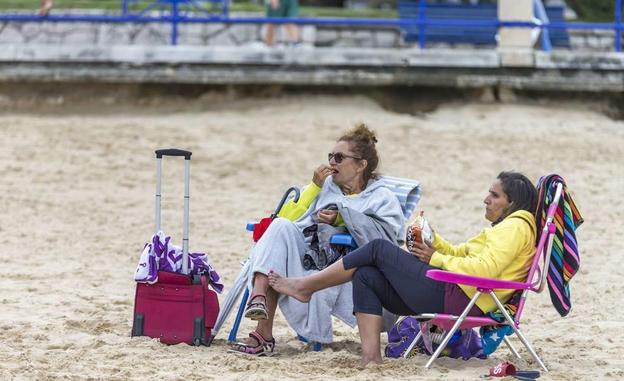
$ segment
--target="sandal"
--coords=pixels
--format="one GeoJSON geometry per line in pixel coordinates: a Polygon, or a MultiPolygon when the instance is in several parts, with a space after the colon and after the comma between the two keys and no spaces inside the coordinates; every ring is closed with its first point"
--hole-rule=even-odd
{"type": "Polygon", "coordinates": [[[275,339],[266,340],[261,334],[256,331],[252,331],[248,336],[258,342],[256,346],[244,343],[236,343],[231,346],[233,347],[226,352],[230,353],[234,353],[260,357],[265,356],[269,357],[274,355],[275,339]]]}
{"type": "Polygon", "coordinates": [[[262,294],[256,294],[252,296],[246,308],[244,316],[252,320],[264,320],[268,319],[268,313],[266,305],[266,296],[262,294]],[[257,300],[262,297],[262,300],[257,300]]]}

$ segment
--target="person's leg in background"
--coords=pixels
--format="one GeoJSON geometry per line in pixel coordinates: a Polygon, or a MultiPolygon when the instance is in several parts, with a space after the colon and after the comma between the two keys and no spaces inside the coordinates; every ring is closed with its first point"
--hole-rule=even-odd
{"type": "Polygon", "coordinates": [[[265,44],[268,46],[272,46],[274,41],[274,35],[275,25],[273,24],[266,24],[265,37],[265,44]]]}
{"type": "Polygon", "coordinates": [[[289,37],[289,41],[294,44],[296,44],[300,42],[300,35],[298,26],[295,24],[286,24],[286,30],[289,37]]]}
{"type": "MultiPolygon", "coordinates": [[[[265,14],[267,18],[276,17],[283,17],[283,13],[284,3],[285,0],[264,0],[267,1],[266,6],[266,10],[265,14]]],[[[264,41],[267,46],[273,46],[274,42],[275,30],[275,24],[266,24],[265,38],[264,41]]]]}
{"type": "Polygon", "coordinates": [[[53,0],[42,0],[41,3],[38,14],[40,16],[47,16],[52,8],[54,4],[53,5],[53,0]]]}
{"type": "MultiPolygon", "coordinates": [[[[299,7],[298,0],[279,0],[285,2],[285,16],[291,18],[295,18],[299,16],[299,7]]],[[[287,24],[286,27],[287,35],[288,33],[289,42],[296,44],[300,42],[300,34],[299,27],[295,24],[287,24]]]]}

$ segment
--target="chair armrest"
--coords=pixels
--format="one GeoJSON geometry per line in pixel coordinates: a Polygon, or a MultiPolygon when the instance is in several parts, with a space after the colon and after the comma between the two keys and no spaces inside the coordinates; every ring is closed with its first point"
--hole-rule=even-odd
{"type": "Polygon", "coordinates": [[[440,270],[428,270],[426,276],[432,279],[448,283],[460,284],[483,289],[511,289],[515,290],[524,289],[531,289],[531,284],[519,282],[494,279],[467,275],[440,270]]]}
{"type": "Polygon", "coordinates": [[[349,246],[353,248],[358,248],[357,244],[351,235],[347,234],[334,234],[330,239],[330,244],[334,244],[338,245],[349,246]]]}

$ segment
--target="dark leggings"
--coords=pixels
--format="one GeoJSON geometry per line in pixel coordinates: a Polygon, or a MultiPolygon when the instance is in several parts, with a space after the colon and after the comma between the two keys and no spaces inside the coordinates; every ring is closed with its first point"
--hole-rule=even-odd
{"type": "Polygon", "coordinates": [[[352,278],[353,290],[354,313],[364,313],[378,315],[382,315],[382,307],[395,314],[404,315],[411,315],[423,313],[444,313],[445,284],[426,277],[427,270],[436,268],[424,263],[413,255],[401,249],[390,242],[379,239],[370,242],[348,254],[342,259],[345,270],[357,268],[352,278]]]}

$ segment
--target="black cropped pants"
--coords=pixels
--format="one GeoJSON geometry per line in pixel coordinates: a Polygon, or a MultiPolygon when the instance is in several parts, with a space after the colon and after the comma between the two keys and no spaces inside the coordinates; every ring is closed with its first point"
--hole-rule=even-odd
{"type": "Polygon", "coordinates": [[[423,313],[429,313],[444,312],[445,284],[426,277],[427,270],[435,268],[421,261],[416,257],[388,241],[379,239],[370,242],[346,255],[343,259],[343,265],[346,270],[356,268],[352,281],[353,288],[354,314],[358,312],[382,316],[382,307],[395,314],[402,315],[413,315],[423,313]]]}

